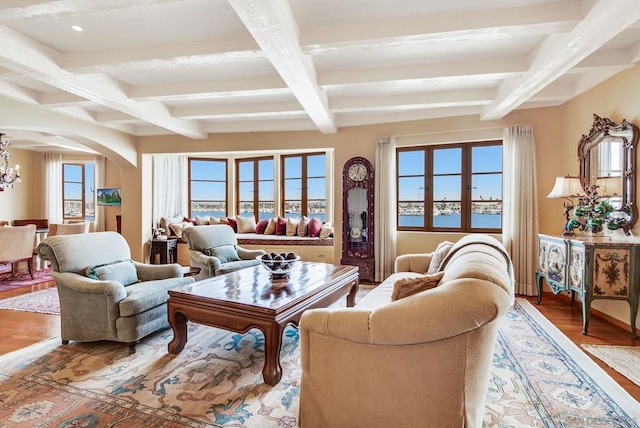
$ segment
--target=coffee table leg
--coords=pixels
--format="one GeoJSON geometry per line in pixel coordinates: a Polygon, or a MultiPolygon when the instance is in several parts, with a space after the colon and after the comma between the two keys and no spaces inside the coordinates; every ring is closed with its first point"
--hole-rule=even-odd
{"type": "Polygon", "coordinates": [[[351,307],[355,306],[355,300],[359,286],[359,280],[355,280],[353,284],[350,292],[347,296],[347,307],[351,307]]]}
{"type": "Polygon", "coordinates": [[[168,321],[172,328],[174,336],[172,340],[168,345],[168,352],[172,354],[179,354],[184,348],[187,341],[187,319],[185,315],[176,311],[168,310],[168,321]]]}
{"type": "Polygon", "coordinates": [[[282,340],[282,334],[285,327],[273,322],[263,332],[265,336],[265,361],[262,373],[263,375],[264,382],[269,385],[274,386],[281,380],[282,374],[282,368],[280,362],[280,355],[282,340]]]}

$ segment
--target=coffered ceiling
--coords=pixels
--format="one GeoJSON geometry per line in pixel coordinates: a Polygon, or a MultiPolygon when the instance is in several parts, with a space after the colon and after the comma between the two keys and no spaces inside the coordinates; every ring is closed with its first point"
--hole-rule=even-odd
{"type": "MultiPolygon", "coordinates": [[[[268,0],[3,0],[0,4],[0,96],[136,136],[176,134],[199,140],[210,133],[309,130],[330,134],[343,127],[475,114],[484,120],[500,118],[517,109],[559,105],[631,66],[640,59],[640,6],[637,0],[268,0]]],[[[84,143],[63,130],[56,134],[39,132],[36,128],[7,131],[16,146],[37,150],[79,150],[84,143]]]]}

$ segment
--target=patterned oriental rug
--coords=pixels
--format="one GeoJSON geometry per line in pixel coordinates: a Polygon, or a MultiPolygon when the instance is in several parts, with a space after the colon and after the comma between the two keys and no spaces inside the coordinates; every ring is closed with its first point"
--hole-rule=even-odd
{"type": "Polygon", "coordinates": [[[34,279],[31,278],[28,272],[18,272],[15,277],[12,278],[10,265],[0,265],[0,292],[10,290],[24,286],[30,286],[53,280],[52,276],[50,274],[51,270],[49,268],[33,272],[34,276],[34,279]]]}
{"type": "MultiPolygon", "coordinates": [[[[261,372],[264,359],[264,338],[258,330],[252,330],[243,335],[189,323],[189,342],[180,355],[167,354],[167,345],[172,337],[171,329],[159,332],[139,343],[136,354],[129,355],[125,345],[104,342],[87,344],[73,343],[64,347],[56,337],[0,358],[0,419],[6,427],[40,426],[125,427],[296,427],[297,421],[300,368],[297,328],[286,329],[282,347],[283,379],[275,388],[262,383],[261,372]]],[[[526,301],[519,299],[504,320],[499,336],[486,408],[485,427],[638,427],[640,406],[579,349],[551,325],[526,301]]]]}

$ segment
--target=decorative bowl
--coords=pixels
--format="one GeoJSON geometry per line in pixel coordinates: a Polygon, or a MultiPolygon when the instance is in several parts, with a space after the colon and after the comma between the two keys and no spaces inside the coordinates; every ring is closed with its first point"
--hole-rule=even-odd
{"type": "Polygon", "coordinates": [[[257,257],[257,258],[265,269],[269,272],[272,279],[280,279],[289,277],[290,272],[300,257],[294,253],[270,253],[257,257]]]}

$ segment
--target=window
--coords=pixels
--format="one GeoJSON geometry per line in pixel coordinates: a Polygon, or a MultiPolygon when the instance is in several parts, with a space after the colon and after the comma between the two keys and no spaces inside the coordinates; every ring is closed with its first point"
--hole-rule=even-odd
{"type": "Polygon", "coordinates": [[[254,216],[257,222],[262,219],[270,218],[274,216],[274,162],[272,157],[264,158],[240,159],[236,161],[237,179],[237,204],[236,211],[240,216],[247,217],[254,216]]]}
{"type": "Polygon", "coordinates": [[[484,232],[500,232],[502,225],[502,143],[498,141],[405,148],[397,149],[397,158],[398,230],[484,232]]]}
{"type": "Polygon", "coordinates": [[[216,159],[189,158],[189,201],[190,217],[195,219],[195,216],[208,216],[219,217],[226,216],[227,208],[227,161],[216,159]]]}
{"type": "Polygon", "coordinates": [[[286,217],[299,218],[303,216],[315,216],[324,222],[326,215],[326,155],[315,153],[301,155],[283,156],[283,205],[282,209],[286,217]]]}
{"type": "Polygon", "coordinates": [[[80,220],[93,221],[95,218],[95,167],[93,163],[63,163],[63,220],[80,220]]]}

